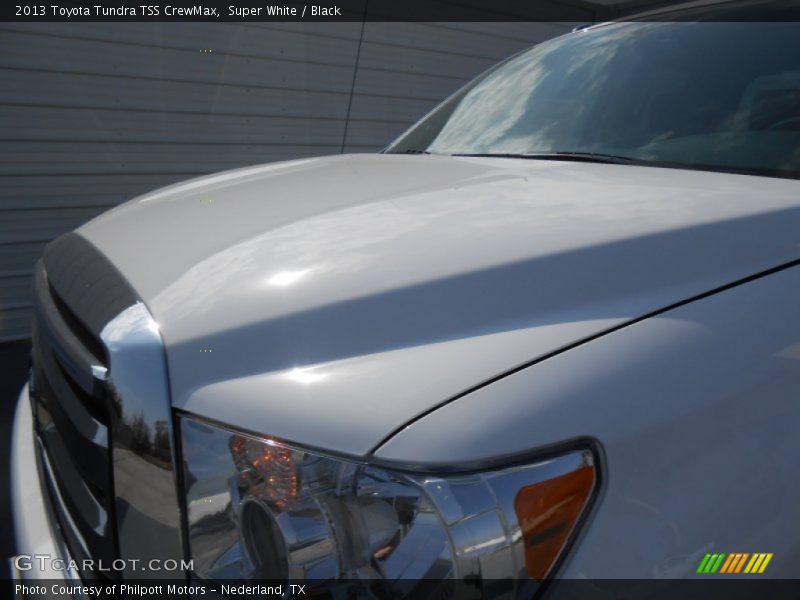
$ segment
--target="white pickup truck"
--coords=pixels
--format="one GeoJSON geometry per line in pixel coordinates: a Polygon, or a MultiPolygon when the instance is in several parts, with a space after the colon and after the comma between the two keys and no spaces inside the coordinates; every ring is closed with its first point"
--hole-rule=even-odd
{"type": "Polygon", "coordinates": [[[294,160],[206,176],[135,198],[48,245],[36,272],[33,374],[19,401],[12,459],[19,556],[41,553],[73,559],[66,569],[15,566],[21,578],[70,577],[75,581],[130,581],[143,576],[207,582],[292,581],[322,592],[335,585],[344,597],[530,597],[552,580],[679,579],[734,576],[800,577],[800,181],[800,27],[797,22],[742,21],[738,12],[727,20],[662,19],[597,25],[542,44],[488,71],[447,100],[380,154],[294,160]]]}

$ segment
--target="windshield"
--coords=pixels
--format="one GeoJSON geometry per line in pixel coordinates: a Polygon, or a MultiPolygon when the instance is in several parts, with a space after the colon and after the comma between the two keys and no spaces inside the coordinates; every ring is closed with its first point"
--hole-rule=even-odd
{"type": "MultiPolygon", "coordinates": [[[[611,161],[794,177],[800,175],[800,23],[646,22],[612,24],[577,32],[546,42],[491,70],[455,94],[397,140],[385,152],[496,155],[549,155],[572,152],[575,158],[607,158],[611,161]]],[[[570,160],[569,153],[557,157],[570,160]]]]}

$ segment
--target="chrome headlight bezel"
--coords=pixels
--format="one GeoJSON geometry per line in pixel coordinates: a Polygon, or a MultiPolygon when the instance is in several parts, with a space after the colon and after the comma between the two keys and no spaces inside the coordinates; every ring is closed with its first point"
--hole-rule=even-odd
{"type": "Polygon", "coordinates": [[[183,474],[190,555],[198,577],[213,580],[263,580],[304,582],[310,587],[349,584],[418,595],[422,582],[429,591],[434,580],[484,593],[491,589],[491,596],[529,596],[552,571],[574,538],[599,490],[597,458],[592,448],[583,444],[545,458],[490,469],[433,473],[414,472],[393,465],[375,464],[326,454],[183,414],[178,419],[183,451],[183,474]]]}

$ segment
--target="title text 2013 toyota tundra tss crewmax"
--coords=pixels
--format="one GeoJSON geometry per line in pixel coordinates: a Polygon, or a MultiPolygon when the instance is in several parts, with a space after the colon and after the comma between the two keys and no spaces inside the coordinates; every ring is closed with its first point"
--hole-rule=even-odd
{"type": "Polygon", "coordinates": [[[19,570],[22,577],[53,576],[120,581],[177,575],[145,564],[190,564],[188,581],[292,581],[320,591],[338,580],[343,596],[527,597],[552,578],[688,578],[716,571],[785,578],[800,575],[800,265],[800,28],[797,23],[739,22],[634,22],[597,25],[542,44],[490,70],[448,99],[382,153],[296,160],[206,176],[133,199],[50,244],[36,270],[32,376],[17,409],[13,465],[18,551],[73,558],[73,570],[19,570]]]}

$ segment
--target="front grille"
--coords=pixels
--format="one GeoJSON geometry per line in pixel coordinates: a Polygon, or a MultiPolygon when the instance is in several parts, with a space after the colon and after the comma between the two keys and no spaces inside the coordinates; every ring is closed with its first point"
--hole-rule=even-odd
{"type": "MultiPolygon", "coordinates": [[[[73,558],[79,561],[89,559],[110,565],[118,554],[115,536],[114,501],[111,455],[112,416],[106,383],[107,359],[101,342],[68,307],[51,285],[44,264],[40,262],[34,276],[34,312],[32,356],[34,371],[32,397],[37,432],[42,455],[43,473],[61,532],[73,558]]],[[[92,569],[80,574],[87,579],[112,577],[111,572],[92,569]]]]}
{"type": "MultiPolygon", "coordinates": [[[[78,561],[92,560],[94,565],[78,571],[83,579],[111,578],[116,580],[142,577],[133,563],[146,564],[152,559],[184,559],[175,448],[164,347],[156,322],[128,282],[104,254],[83,236],[71,232],[48,245],[34,275],[34,311],[32,396],[38,439],[41,470],[67,551],[78,561]],[[126,565],[122,571],[114,571],[114,563],[126,565]],[[97,570],[100,560],[107,570],[97,570]]],[[[147,573],[151,577],[175,577],[174,573],[165,570],[147,573]]]]}

